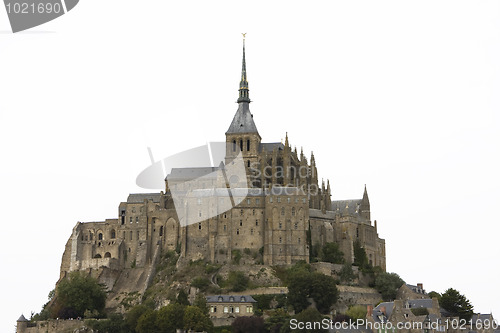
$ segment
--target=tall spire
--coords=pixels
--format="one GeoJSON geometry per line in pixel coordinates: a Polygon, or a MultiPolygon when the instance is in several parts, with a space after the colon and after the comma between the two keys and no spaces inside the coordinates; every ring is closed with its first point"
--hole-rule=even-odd
{"type": "Polygon", "coordinates": [[[249,91],[247,77],[246,71],[245,50],[245,37],[246,33],[243,33],[243,51],[242,66],[242,70],[240,84],[239,93],[239,97],[237,101],[238,103],[245,102],[250,103],[249,95],[249,91]]]}

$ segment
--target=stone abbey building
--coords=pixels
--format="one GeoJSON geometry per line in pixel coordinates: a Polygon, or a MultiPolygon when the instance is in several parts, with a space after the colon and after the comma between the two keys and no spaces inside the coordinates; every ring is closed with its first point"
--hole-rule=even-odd
{"type": "Polygon", "coordinates": [[[365,188],[361,199],[353,200],[331,201],[331,190],[329,181],[319,183],[314,155],[308,159],[303,153],[291,148],[287,135],[285,142],[263,142],[249,108],[250,103],[245,58],[245,48],[243,44],[243,59],[237,111],[226,133],[225,160],[218,167],[182,168],[173,169],[165,180],[165,191],[160,193],[132,194],[118,206],[117,217],[100,222],[77,222],[63,254],[61,269],[61,278],[71,271],[78,270],[98,269],[104,266],[114,271],[132,267],[144,267],[154,263],[160,253],[170,250],[180,251],[181,259],[190,260],[202,259],[221,264],[231,262],[233,250],[249,250],[262,252],[264,264],[273,265],[292,264],[300,260],[308,261],[312,245],[335,241],[343,253],[347,262],[353,262],[353,243],[358,239],[367,254],[370,264],[386,269],[385,241],[378,236],[376,220],[372,225],[370,213],[370,202],[365,188]],[[243,161],[246,177],[226,177],[227,171],[237,156],[243,161]],[[190,188],[193,179],[203,179],[197,188],[190,188]],[[229,201],[231,205],[221,210],[220,203],[229,201]],[[176,187],[174,198],[172,186],[176,187]]]}

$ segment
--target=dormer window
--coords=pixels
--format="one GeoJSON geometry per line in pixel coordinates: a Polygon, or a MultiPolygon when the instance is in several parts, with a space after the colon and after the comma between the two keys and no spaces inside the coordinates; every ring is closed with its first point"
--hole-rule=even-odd
{"type": "Polygon", "coordinates": [[[246,300],[244,296],[242,296],[240,300],[241,302],[245,302],[246,300]]]}
{"type": "Polygon", "coordinates": [[[229,299],[230,302],[234,302],[234,298],[232,295],[229,299]]]}
{"type": "Polygon", "coordinates": [[[223,301],[223,297],[221,296],[219,296],[218,299],[219,302],[222,302],[223,301]]]}

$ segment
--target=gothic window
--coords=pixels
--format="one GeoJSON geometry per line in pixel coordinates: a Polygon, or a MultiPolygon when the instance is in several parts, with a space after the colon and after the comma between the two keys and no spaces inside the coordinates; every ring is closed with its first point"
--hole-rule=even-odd
{"type": "Polygon", "coordinates": [[[250,151],[250,140],[247,140],[247,151],[250,151]]]}
{"type": "Polygon", "coordinates": [[[113,228],[110,233],[110,237],[111,239],[115,239],[116,237],[116,232],[113,228]]]}
{"type": "Polygon", "coordinates": [[[103,235],[104,234],[100,233],[98,235],[98,240],[103,240],[103,235]]]}
{"type": "Polygon", "coordinates": [[[236,140],[233,140],[233,144],[232,149],[234,153],[236,150],[236,140]]]}
{"type": "Polygon", "coordinates": [[[243,151],[243,140],[240,139],[240,151],[244,152],[243,151]]]}
{"type": "Polygon", "coordinates": [[[102,258],[100,254],[97,254],[93,257],[96,258],[102,258]]]}

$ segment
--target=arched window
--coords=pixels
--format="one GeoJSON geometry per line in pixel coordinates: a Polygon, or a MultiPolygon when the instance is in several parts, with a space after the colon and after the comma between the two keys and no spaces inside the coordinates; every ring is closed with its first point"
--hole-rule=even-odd
{"type": "Polygon", "coordinates": [[[103,240],[103,235],[104,234],[100,233],[98,235],[98,240],[103,240]]]}
{"type": "Polygon", "coordinates": [[[233,140],[232,151],[235,152],[236,150],[236,140],[233,140]]]}
{"type": "Polygon", "coordinates": [[[111,256],[110,252],[106,252],[104,256],[104,258],[111,258],[111,256]]]}
{"type": "Polygon", "coordinates": [[[97,259],[99,258],[102,258],[100,254],[97,254],[93,257],[97,259]]]}
{"type": "Polygon", "coordinates": [[[247,151],[250,151],[250,140],[247,140],[247,151]]]}
{"type": "Polygon", "coordinates": [[[115,239],[116,237],[116,232],[113,228],[110,233],[110,237],[111,239],[115,239]]]}
{"type": "Polygon", "coordinates": [[[247,162],[247,166],[249,169],[250,165],[250,160],[248,160],[247,162]]]}
{"type": "Polygon", "coordinates": [[[240,151],[244,152],[243,151],[243,140],[240,139],[240,151]]]}

